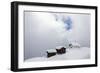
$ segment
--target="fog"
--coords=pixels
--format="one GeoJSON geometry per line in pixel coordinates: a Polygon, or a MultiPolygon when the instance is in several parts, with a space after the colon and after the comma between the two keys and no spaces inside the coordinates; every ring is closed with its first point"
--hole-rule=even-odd
{"type": "Polygon", "coordinates": [[[35,57],[41,57],[46,55],[46,50],[51,49],[55,49],[56,46],[67,46],[69,42],[73,42],[75,41],[79,43],[82,47],[90,47],[90,15],[88,14],[77,14],[61,13],[57,13],[41,12],[24,12],[24,41],[24,60],[35,57]],[[70,21],[69,24],[66,22],[67,20],[70,21]]]}

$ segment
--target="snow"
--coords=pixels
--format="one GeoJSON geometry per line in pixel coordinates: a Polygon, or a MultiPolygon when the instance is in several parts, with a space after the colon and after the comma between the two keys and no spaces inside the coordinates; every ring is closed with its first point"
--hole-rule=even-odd
{"type": "Polygon", "coordinates": [[[54,49],[50,49],[46,51],[50,53],[50,52],[53,53],[51,52],[56,52],[56,50],[54,49]]]}
{"type": "Polygon", "coordinates": [[[76,42],[73,42],[69,44],[72,44],[72,46],[76,46],[80,47],[80,44],[76,42]]]}
{"type": "Polygon", "coordinates": [[[42,57],[39,57],[33,58],[26,60],[26,62],[39,61],[44,61],[57,60],[67,60],[80,59],[89,59],[90,57],[90,48],[86,47],[81,47],[80,49],[78,48],[73,48],[69,49],[69,51],[64,54],[58,55],[58,54],[49,58],[45,57],[46,56],[42,57]]]}
{"type": "Polygon", "coordinates": [[[65,46],[57,46],[56,49],[60,49],[65,46]]]}

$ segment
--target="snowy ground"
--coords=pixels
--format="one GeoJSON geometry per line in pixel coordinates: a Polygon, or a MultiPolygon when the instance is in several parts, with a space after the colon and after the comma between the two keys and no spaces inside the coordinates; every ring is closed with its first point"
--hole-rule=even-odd
{"type": "Polygon", "coordinates": [[[44,61],[57,60],[66,60],[79,59],[89,59],[90,57],[90,48],[86,47],[83,47],[79,48],[72,48],[68,49],[66,53],[64,54],[58,55],[58,54],[49,58],[45,57],[39,57],[28,59],[27,58],[26,62],[39,61],[44,61]]]}

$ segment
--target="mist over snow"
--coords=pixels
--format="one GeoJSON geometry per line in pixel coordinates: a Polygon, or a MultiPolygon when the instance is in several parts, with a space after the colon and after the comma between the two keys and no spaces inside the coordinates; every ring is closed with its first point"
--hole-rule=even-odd
{"type": "Polygon", "coordinates": [[[24,53],[25,53],[24,55],[24,59],[26,59],[34,57],[41,57],[45,55],[46,55],[46,50],[51,49],[55,49],[56,46],[67,46],[70,41],[76,41],[84,47],[90,47],[90,15],[84,14],[76,14],[60,13],[56,13],[40,12],[24,12],[25,16],[24,21],[25,25],[24,32],[24,39],[25,39],[24,43],[25,47],[24,45],[25,50],[24,53]]]}

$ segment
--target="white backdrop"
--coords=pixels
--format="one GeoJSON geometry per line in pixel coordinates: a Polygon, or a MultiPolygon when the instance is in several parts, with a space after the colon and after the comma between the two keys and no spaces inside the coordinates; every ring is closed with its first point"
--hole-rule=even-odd
{"type": "MultiPolygon", "coordinates": [[[[0,73],[11,73],[10,69],[9,71],[10,67],[10,52],[11,54],[10,49],[10,20],[11,22],[10,17],[11,19],[10,10],[10,2],[14,0],[1,0],[0,3],[0,20],[1,18],[0,25],[0,35],[1,33],[0,38],[0,73]]],[[[87,5],[95,5],[93,6],[97,5],[98,6],[98,10],[100,6],[100,1],[98,0],[58,0],[60,1],[56,0],[23,0],[25,1],[40,2],[51,3],[55,3],[68,4],[72,4],[87,5]]],[[[47,71],[49,70],[41,71],[36,71],[34,72],[41,73],[39,72],[43,73],[45,72],[52,73],[50,72],[54,73],[57,72],[61,73],[62,72],[67,73],[65,72],[70,73],[81,73],[79,72],[84,73],[88,73],[89,71],[89,73],[93,72],[94,73],[98,73],[100,72],[99,67],[100,69],[100,66],[96,67],[86,68],[79,68],[75,69],[77,68],[71,69],[65,69],[55,70],[51,70],[47,71]]],[[[100,34],[98,34],[98,37],[100,37],[100,34]]],[[[99,12],[100,14],[100,10],[97,11],[99,11],[98,14],[99,12]]],[[[100,52],[99,48],[98,51],[99,52],[100,52]]],[[[100,61],[100,57],[98,60],[100,61]]],[[[32,73],[31,70],[30,73],[32,73]]],[[[99,21],[98,24],[100,23],[99,21]]],[[[100,29],[98,29],[99,30],[100,32],[100,29]]],[[[99,14],[98,15],[99,17],[99,14]]],[[[100,53],[99,54],[100,56],[100,53]]]]}

